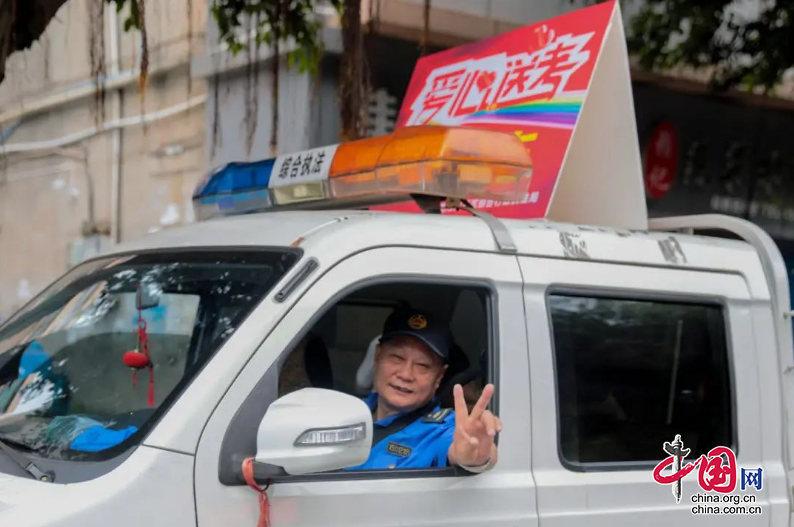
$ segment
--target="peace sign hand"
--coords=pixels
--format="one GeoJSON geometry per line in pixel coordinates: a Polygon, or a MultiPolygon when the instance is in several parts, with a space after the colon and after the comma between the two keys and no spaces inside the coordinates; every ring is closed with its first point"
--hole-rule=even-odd
{"type": "Polygon", "coordinates": [[[448,452],[448,457],[451,464],[475,467],[488,463],[489,468],[496,463],[497,450],[494,444],[494,439],[497,433],[501,432],[501,421],[487,409],[495,389],[492,383],[485,387],[470,415],[466,405],[461,385],[454,386],[455,420],[455,427],[453,441],[448,452]]]}

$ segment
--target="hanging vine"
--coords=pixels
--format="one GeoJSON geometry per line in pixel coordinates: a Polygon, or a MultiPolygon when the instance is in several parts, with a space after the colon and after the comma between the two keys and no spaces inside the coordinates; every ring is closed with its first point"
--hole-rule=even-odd
{"type": "Polygon", "coordinates": [[[250,156],[254,142],[258,121],[259,83],[259,53],[261,45],[261,40],[255,33],[261,22],[262,13],[258,11],[248,18],[248,32],[249,38],[246,44],[247,61],[246,74],[246,94],[245,98],[246,110],[246,114],[244,118],[247,130],[247,152],[250,156]],[[249,37],[254,34],[254,38],[249,37]]]}
{"type": "Polygon", "coordinates": [[[359,82],[361,85],[362,95],[362,99],[359,110],[361,117],[360,129],[362,135],[369,135],[370,123],[371,116],[369,111],[373,92],[373,88],[371,80],[374,74],[368,53],[363,50],[373,49],[377,44],[377,39],[380,28],[381,15],[380,0],[371,0],[369,4],[369,11],[368,20],[362,40],[362,64],[359,82]]]}
{"type": "MultiPolygon", "coordinates": [[[[211,11],[219,30],[219,38],[234,55],[246,48],[248,54],[246,112],[247,145],[250,153],[257,125],[259,46],[266,43],[273,51],[272,70],[272,128],[270,146],[272,155],[277,155],[279,120],[279,80],[282,46],[289,44],[292,48],[286,54],[288,68],[297,67],[298,73],[318,74],[323,51],[320,35],[321,21],[314,15],[315,8],[323,0],[212,0],[211,11]]],[[[343,132],[343,136],[358,137],[362,131],[364,101],[367,91],[361,80],[366,66],[363,61],[360,15],[361,0],[329,0],[344,18],[344,11],[353,10],[356,14],[349,16],[343,30],[343,35],[353,35],[353,48],[345,47],[357,59],[347,62],[348,74],[342,73],[339,90],[354,99],[342,106],[352,105],[355,115],[353,127],[356,131],[349,134],[343,132]],[[351,85],[346,79],[355,78],[351,85]],[[356,86],[351,90],[345,87],[356,86]]],[[[146,0],[95,0],[115,4],[118,12],[128,6],[129,13],[124,23],[124,30],[138,29],[141,36],[141,54],[139,64],[139,88],[142,99],[145,94],[149,73],[149,50],[146,23],[146,0]]],[[[215,80],[216,115],[213,124],[213,151],[219,138],[220,130],[217,113],[219,78],[216,74],[215,80]]],[[[190,51],[192,34],[192,0],[187,0],[188,30],[188,47],[190,51]]],[[[343,123],[348,123],[344,116],[346,112],[343,108],[343,123]]],[[[344,124],[343,131],[350,127],[344,124]]]]}
{"type": "Polygon", "coordinates": [[[141,40],[141,56],[139,64],[139,76],[138,80],[139,90],[142,99],[143,99],[148,81],[149,71],[149,54],[148,37],[146,25],[146,9],[145,0],[103,0],[109,3],[115,3],[117,12],[121,12],[125,6],[129,5],[129,13],[124,23],[124,31],[127,32],[134,28],[140,32],[141,40]]]}
{"type": "Polygon", "coordinates": [[[137,0],[137,3],[139,15],[139,24],[138,29],[140,30],[142,43],[141,48],[141,56],[139,78],[139,89],[141,98],[145,98],[145,93],[148,80],[149,60],[148,38],[147,36],[146,21],[145,0],[137,0]]]}
{"type": "Polygon", "coordinates": [[[220,75],[216,73],[213,77],[213,111],[212,130],[211,153],[211,158],[214,158],[216,154],[218,146],[222,144],[222,139],[220,125],[219,96],[220,88],[220,75]]]}
{"type": "Polygon", "coordinates": [[[341,123],[340,138],[342,142],[354,140],[362,137],[364,130],[363,124],[365,103],[364,98],[365,94],[363,61],[364,59],[361,20],[361,0],[344,0],[342,16],[342,33],[343,49],[339,90],[340,94],[340,101],[341,123]]]}
{"type": "MultiPolygon", "coordinates": [[[[256,46],[263,44],[269,46],[273,53],[271,65],[272,95],[272,125],[270,147],[272,155],[276,155],[278,148],[279,108],[279,76],[281,64],[282,46],[294,44],[294,48],[286,53],[287,67],[296,67],[299,73],[317,74],[322,53],[322,44],[319,32],[320,22],[313,13],[320,0],[213,0],[212,13],[218,25],[220,39],[232,53],[237,54],[250,45],[251,33],[246,34],[245,30],[250,20],[254,20],[253,38],[256,46]]],[[[255,74],[256,65],[250,71],[249,75],[255,74]]],[[[332,0],[333,5],[338,5],[341,0],[332,0]]]]}
{"type": "Polygon", "coordinates": [[[193,0],[186,0],[187,22],[188,22],[187,35],[187,63],[188,67],[187,88],[187,94],[189,98],[192,92],[192,60],[193,38],[193,0]]]}
{"type": "MultiPolygon", "coordinates": [[[[254,88],[253,70],[254,66],[253,51],[252,41],[249,37],[244,43],[246,55],[246,76],[244,88],[244,104],[245,110],[243,120],[246,131],[246,150],[249,155],[252,149],[256,126],[256,117],[254,110],[256,95],[254,88]]],[[[253,16],[246,19],[246,34],[251,35],[253,28],[254,20],[253,16]]]]}
{"type": "MultiPolygon", "coordinates": [[[[272,23],[272,36],[271,40],[273,49],[273,54],[271,66],[271,110],[272,114],[270,148],[270,155],[274,156],[278,155],[279,123],[279,95],[280,73],[280,44],[283,32],[283,17],[284,0],[276,0],[275,5],[275,11],[272,23]]],[[[260,40],[259,34],[256,41],[260,40]]]]}
{"type": "Polygon", "coordinates": [[[420,55],[423,56],[427,55],[429,43],[430,23],[431,0],[424,0],[423,13],[423,30],[421,42],[420,47],[420,55]]]}
{"type": "Polygon", "coordinates": [[[89,54],[91,73],[95,89],[92,110],[96,126],[99,127],[105,121],[105,101],[106,95],[105,84],[106,74],[104,26],[105,6],[105,0],[90,0],[88,4],[89,26],[89,54]]]}

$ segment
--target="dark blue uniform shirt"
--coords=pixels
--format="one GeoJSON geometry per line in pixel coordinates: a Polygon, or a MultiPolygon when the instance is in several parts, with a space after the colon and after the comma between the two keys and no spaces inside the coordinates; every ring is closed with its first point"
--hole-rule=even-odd
{"type": "MultiPolygon", "coordinates": [[[[455,422],[454,412],[449,409],[441,410],[440,406],[436,406],[432,412],[419,418],[401,430],[385,438],[373,446],[369,458],[361,465],[347,469],[349,470],[426,468],[447,466],[447,453],[453,441],[455,422]]],[[[403,414],[398,414],[372,423],[375,428],[387,426],[403,414]]],[[[372,393],[364,400],[373,412],[377,406],[377,393],[372,393]]]]}

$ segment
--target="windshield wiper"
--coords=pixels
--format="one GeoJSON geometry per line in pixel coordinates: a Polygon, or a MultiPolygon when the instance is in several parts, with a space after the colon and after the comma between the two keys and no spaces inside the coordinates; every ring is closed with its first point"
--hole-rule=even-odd
{"type": "Polygon", "coordinates": [[[54,477],[44,472],[36,466],[34,462],[24,454],[14,449],[1,439],[0,440],[0,449],[11,458],[12,461],[34,478],[43,482],[50,482],[54,481],[54,477]]]}

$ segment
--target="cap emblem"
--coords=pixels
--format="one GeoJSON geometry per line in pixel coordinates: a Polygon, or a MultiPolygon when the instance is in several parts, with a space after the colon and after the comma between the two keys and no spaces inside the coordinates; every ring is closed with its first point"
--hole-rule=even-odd
{"type": "Polygon", "coordinates": [[[415,330],[419,330],[423,329],[427,327],[427,319],[422,315],[418,314],[411,317],[408,321],[409,327],[415,330]]]}

